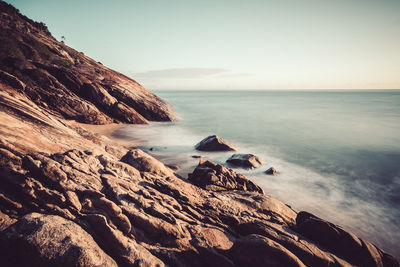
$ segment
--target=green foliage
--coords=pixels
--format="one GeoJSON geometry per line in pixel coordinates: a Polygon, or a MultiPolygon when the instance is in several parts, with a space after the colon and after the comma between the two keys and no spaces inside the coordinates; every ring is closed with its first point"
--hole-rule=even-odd
{"type": "Polygon", "coordinates": [[[38,28],[40,30],[46,32],[49,36],[50,34],[50,33],[45,23],[41,22],[37,22],[30,19],[24,15],[21,14],[19,10],[10,4],[7,3],[3,1],[0,1],[0,12],[3,12],[15,17],[19,17],[24,20],[38,28]]]}
{"type": "Polygon", "coordinates": [[[0,50],[2,55],[21,59],[25,59],[26,58],[17,40],[8,35],[4,32],[0,32],[0,50]]]}
{"type": "Polygon", "coordinates": [[[53,53],[49,50],[47,46],[33,38],[29,38],[28,42],[32,47],[33,50],[36,51],[39,56],[43,59],[50,59],[53,55],[53,53]]]}
{"type": "Polygon", "coordinates": [[[72,62],[67,59],[59,58],[52,60],[52,63],[57,65],[58,66],[65,68],[70,68],[72,66],[72,62]]]}

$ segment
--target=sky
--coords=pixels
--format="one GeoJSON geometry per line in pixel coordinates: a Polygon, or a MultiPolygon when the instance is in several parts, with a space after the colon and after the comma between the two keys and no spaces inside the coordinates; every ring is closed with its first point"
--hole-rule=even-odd
{"type": "Polygon", "coordinates": [[[44,22],[59,41],[65,35],[65,43],[109,67],[130,76],[147,88],[153,90],[170,89],[183,90],[288,89],[400,89],[400,0],[190,0],[68,0],[6,0],[32,19],[44,22]]]}

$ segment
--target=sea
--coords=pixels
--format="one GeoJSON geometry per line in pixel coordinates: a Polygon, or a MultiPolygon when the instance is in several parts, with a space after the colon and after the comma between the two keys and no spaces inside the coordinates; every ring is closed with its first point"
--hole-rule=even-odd
{"type": "Polygon", "coordinates": [[[192,156],[201,156],[222,164],[234,153],[252,153],[264,159],[265,164],[254,170],[235,169],[245,175],[263,188],[265,193],[278,199],[299,211],[304,210],[341,226],[382,248],[396,257],[400,259],[400,90],[340,90],[322,91],[314,90],[304,91],[294,90],[290,91],[272,90],[206,91],[160,90],[153,92],[173,106],[180,119],[175,122],[156,122],[149,125],[137,125],[120,128],[114,134],[140,144],[142,148],[169,164],[176,164],[179,168],[178,173],[185,178],[198,163],[199,159],[192,156]],[[238,152],[201,152],[194,149],[195,144],[214,133],[238,147],[238,152]],[[270,167],[274,167],[280,174],[273,176],[263,174],[270,167]]]}

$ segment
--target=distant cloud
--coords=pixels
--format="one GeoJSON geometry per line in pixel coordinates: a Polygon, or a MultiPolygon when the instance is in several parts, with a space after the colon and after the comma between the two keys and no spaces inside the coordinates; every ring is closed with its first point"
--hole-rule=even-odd
{"type": "Polygon", "coordinates": [[[169,69],[155,70],[137,73],[132,73],[132,76],[138,79],[142,78],[161,79],[195,79],[218,75],[228,73],[230,70],[219,68],[173,68],[169,69]]]}
{"type": "Polygon", "coordinates": [[[216,77],[221,78],[228,78],[245,77],[251,76],[254,74],[248,73],[228,73],[226,74],[224,73],[219,75],[216,77]]]}
{"type": "Polygon", "coordinates": [[[147,88],[152,89],[194,89],[198,90],[207,89],[228,89],[233,87],[242,88],[248,86],[250,82],[254,82],[254,74],[241,72],[236,72],[232,70],[221,68],[198,68],[193,67],[189,68],[173,68],[157,70],[152,70],[144,72],[129,73],[130,76],[147,88]]]}

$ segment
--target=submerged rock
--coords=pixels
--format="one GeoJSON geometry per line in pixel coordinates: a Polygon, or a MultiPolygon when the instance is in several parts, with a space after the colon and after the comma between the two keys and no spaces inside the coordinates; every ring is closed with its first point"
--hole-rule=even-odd
{"type": "Polygon", "coordinates": [[[207,137],[198,143],[195,147],[197,150],[204,151],[236,151],[235,147],[220,137],[215,135],[213,135],[207,137]]]}
{"type": "Polygon", "coordinates": [[[278,174],[278,172],[275,168],[271,167],[264,172],[264,173],[268,175],[274,175],[278,174]]]}
{"type": "Polygon", "coordinates": [[[231,164],[234,165],[249,169],[257,168],[263,164],[263,160],[259,157],[252,154],[233,154],[226,162],[231,164]]]}
{"type": "Polygon", "coordinates": [[[263,190],[257,185],[248,179],[243,175],[237,173],[231,169],[215,163],[210,161],[206,161],[199,164],[191,174],[189,174],[189,180],[195,184],[203,188],[215,191],[232,190],[252,191],[256,192],[263,193],[263,190]]]}

